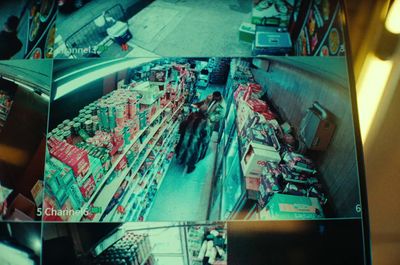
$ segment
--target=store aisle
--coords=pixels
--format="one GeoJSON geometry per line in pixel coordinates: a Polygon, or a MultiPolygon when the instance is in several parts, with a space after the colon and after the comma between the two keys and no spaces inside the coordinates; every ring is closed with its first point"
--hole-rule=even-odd
{"type": "Polygon", "coordinates": [[[204,159],[197,163],[195,171],[189,174],[186,173],[186,167],[178,164],[176,160],[174,159],[155,198],[154,204],[150,211],[147,221],[173,221],[184,220],[189,221],[202,220],[206,220],[207,216],[207,212],[211,187],[212,176],[214,168],[214,163],[216,155],[216,143],[211,140],[207,155],[204,159]]]}

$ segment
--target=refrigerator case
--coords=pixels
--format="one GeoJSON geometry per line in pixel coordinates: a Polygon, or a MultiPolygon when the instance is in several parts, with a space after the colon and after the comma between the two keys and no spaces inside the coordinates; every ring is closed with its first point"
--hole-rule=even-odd
{"type": "Polygon", "coordinates": [[[27,45],[25,53],[25,59],[42,59],[53,58],[53,54],[56,29],[56,24],[55,26],[57,11],[57,6],[56,1],[52,0],[44,0],[42,1],[34,1],[30,7],[27,12],[29,17],[28,22],[27,41],[27,45]]]}
{"type": "Polygon", "coordinates": [[[294,45],[295,55],[306,56],[314,55],[321,56],[342,56],[346,53],[344,47],[343,26],[340,17],[342,10],[338,0],[313,0],[306,11],[306,15],[303,20],[304,21],[298,20],[295,24],[302,25],[297,36],[294,45]]]}

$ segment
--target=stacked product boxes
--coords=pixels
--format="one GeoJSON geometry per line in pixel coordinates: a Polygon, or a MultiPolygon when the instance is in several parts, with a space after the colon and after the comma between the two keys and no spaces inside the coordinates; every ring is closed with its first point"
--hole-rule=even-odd
{"type": "MultiPolygon", "coordinates": [[[[251,78],[246,82],[246,78],[241,78],[241,82],[236,83],[235,99],[237,110],[237,117],[236,121],[239,135],[240,143],[241,164],[245,180],[248,198],[253,199],[259,206],[261,219],[285,219],[310,218],[319,218],[324,216],[322,207],[326,204],[327,200],[318,177],[318,171],[315,164],[308,158],[302,154],[296,153],[295,144],[297,140],[292,133],[289,124],[283,121],[267,102],[260,99],[263,94],[262,87],[251,78]]],[[[236,67],[235,75],[242,77],[248,75],[249,69],[245,66],[236,67]]]]}

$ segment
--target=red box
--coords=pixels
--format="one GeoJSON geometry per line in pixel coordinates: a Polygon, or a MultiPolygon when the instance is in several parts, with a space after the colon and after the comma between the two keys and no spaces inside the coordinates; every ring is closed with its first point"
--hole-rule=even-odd
{"type": "Polygon", "coordinates": [[[96,188],[96,184],[94,179],[93,176],[91,176],[82,184],[83,185],[79,188],[85,200],[88,200],[93,194],[96,188]]]}
{"type": "Polygon", "coordinates": [[[120,161],[115,168],[116,171],[121,171],[127,167],[127,159],[125,155],[120,161]]]}
{"type": "Polygon", "coordinates": [[[53,148],[49,149],[50,154],[54,157],[70,167],[71,167],[75,176],[85,176],[89,169],[89,160],[87,151],[79,149],[78,147],[69,144],[63,141],[54,142],[53,148]]]}

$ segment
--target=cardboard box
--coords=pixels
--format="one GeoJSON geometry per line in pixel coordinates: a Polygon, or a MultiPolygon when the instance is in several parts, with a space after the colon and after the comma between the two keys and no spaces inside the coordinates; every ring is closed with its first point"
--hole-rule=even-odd
{"type": "Polygon", "coordinates": [[[35,219],[36,215],[36,206],[34,202],[30,200],[26,197],[21,194],[18,194],[14,200],[11,203],[8,208],[7,214],[6,215],[6,219],[11,220],[28,220],[30,221],[35,219]]]}
{"type": "Polygon", "coordinates": [[[247,177],[260,177],[265,166],[267,162],[280,162],[281,158],[279,152],[278,152],[270,147],[263,145],[254,143],[250,143],[247,148],[242,159],[241,164],[243,170],[243,174],[247,177]]]}
{"type": "Polygon", "coordinates": [[[142,104],[150,105],[154,103],[163,93],[164,92],[160,92],[159,87],[156,85],[149,83],[151,82],[146,81],[139,84],[134,87],[133,90],[138,92],[142,97],[139,102],[142,104]]]}
{"type": "Polygon", "coordinates": [[[244,22],[244,23],[241,24],[239,28],[239,40],[242,41],[246,42],[251,43],[254,41],[255,37],[255,32],[256,28],[254,24],[244,22]]]}
{"type": "Polygon", "coordinates": [[[273,195],[273,196],[267,205],[268,211],[270,215],[271,219],[297,220],[298,219],[314,219],[323,217],[323,211],[318,199],[300,196],[281,194],[278,193],[273,195]]]}
{"type": "Polygon", "coordinates": [[[251,144],[255,143],[256,144],[264,145],[265,147],[263,148],[273,151],[279,151],[281,148],[279,141],[275,133],[272,129],[268,128],[269,129],[254,128],[250,128],[249,130],[248,137],[250,141],[251,144]]]}
{"type": "Polygon", "coordinates": [[[258,200],[259,194],[260,178],[258,178],[246,177],[245,179],[248,198],[254,200],[258,200]]]}

